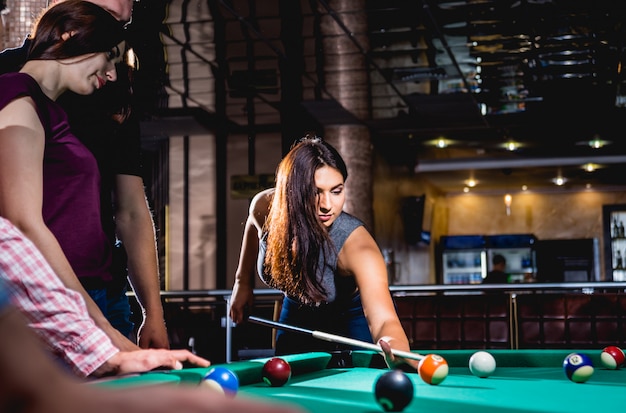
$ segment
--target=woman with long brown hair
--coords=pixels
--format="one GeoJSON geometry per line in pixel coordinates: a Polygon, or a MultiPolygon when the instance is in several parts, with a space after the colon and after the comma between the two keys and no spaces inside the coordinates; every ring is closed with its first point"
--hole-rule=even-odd
{"type": "MultiPolygon", "coordinates": [[[[393,356],[390,349],[410,351],[409,343],[396,312],[388,286],[386,267],[380,250],[374,239],[359,219],[343,211],[345,200],[345,181],[348,175],[346,164],[335,148],[320,138],[307,136],[296,143],[278,166],[275,187],[261,192],[254,197],[246,224],[230,309],[231,318],[237,323],[245,321],[247,312],[253,303],[254,276],[258,273],[267,285],[283,292],[284,296],[279,322],[292,326],[330,333],[357,340],[380,344],[386,354],[387,362],[393,364],[406,361],[393,356]]],[[[276,337],[275,349],[277,355],[313,351],[335,351],[345,349],[343,345],[322,341],[305,334],[279,330],[276,337]]]]}

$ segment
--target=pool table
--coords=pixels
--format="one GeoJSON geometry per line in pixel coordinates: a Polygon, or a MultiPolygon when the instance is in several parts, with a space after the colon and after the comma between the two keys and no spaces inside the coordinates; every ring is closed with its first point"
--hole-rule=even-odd
{"type": "MultiPolygon", "coordinates": [[[[414,385],[414,398],[403,411],[443,413],[448,412],[478,413],[493,412],[561,412],[565,413],[622,412],[626,410],[626,369],[609,370],[600,365],[600,349],[578,350],[589,355],[594,363],[595,369],[593,376],[586,383],[576,383],[567,379],[562,367],[562,362],[570,350],[489,350],[495,357],[497,364],[496,372],[488,378],[479,378],[472,375],[468,367],[468,361],[474,350],[442,350],[435,352],[444,357],[450,366],[448,377],[439,385],[427,385],[415,372],[407,371],[414,385]]],[[[292,366],[292,378],[283,387],[270,387],[262,381],[261,370],[266,358],[222,364],[237,374],[241,386],[236,397],[252,397],[296,404],[313,413],[383,412],[382,407],[377,404],[373,392],[374,383],[385,367],[381,356],[371,351],[353,351],[340,353],[310,353],[283,357],[292,366]]],[[[162,383],[199,383],[210,368],[187,368],[176,371],[147,373],[142,375],[108,381],[98,384],[110,387],[162,383]]]]}

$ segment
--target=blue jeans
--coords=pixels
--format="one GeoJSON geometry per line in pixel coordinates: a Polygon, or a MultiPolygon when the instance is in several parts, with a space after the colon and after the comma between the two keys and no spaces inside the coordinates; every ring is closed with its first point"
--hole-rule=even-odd
{"type": "Polygon", "coordinates": [[[120,331],[122,334],[130,339],[133,337],[134,324],[131,320],[131,307],[125,289],[120,289],[119,293],[113,294],[109,293],[107,297],[107,289],[93,289],[87,291],[92,298],[113,327],[120,331]]]}
{"type": "MultiPolygon", "coordinates": [[[[351,297],[336,302],[315,307],[303,306],[299,303],[286,297],[284,298],[279,321],[285,324],[303,328],[342,336],[371,343],[373,340],[363,310],[360,295],[357,293],[351,297]]],[[[330,342],[318,339],[306,334],[282,330],[278,330],[276,336],[276,346],[275,351],[276,355],[321,351],[338,351],[358,348],[330,342]]]]}

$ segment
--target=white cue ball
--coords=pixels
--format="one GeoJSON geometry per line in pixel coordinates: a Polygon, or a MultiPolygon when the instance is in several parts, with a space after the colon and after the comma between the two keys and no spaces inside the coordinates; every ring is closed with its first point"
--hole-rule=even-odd
{"type": "Polygon", "coordinates": [[[494,357],[489,353],[485,351],[478,351],[471,356],[469,360],[469,368],[472,374],[478,377],[482,378],[486,378],[495,372],[496,366],[496,362],[494,357]]]}

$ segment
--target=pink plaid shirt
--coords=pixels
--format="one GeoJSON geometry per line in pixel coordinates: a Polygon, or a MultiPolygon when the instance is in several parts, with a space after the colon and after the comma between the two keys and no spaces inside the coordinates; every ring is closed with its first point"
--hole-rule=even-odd
{"type": "Polygon", "coordinates": [[[97,327],[89,315],[84,300],[78,292],[65,287],[34,244],[6,219],[0,217],[0,279],[4,280],[7,288],[12,296],[12,303],[24,313],[29,320],[29,324],[54,354],[64,359],[76,374],[85,378],[119,351],[104,332],[97,327]]]}

